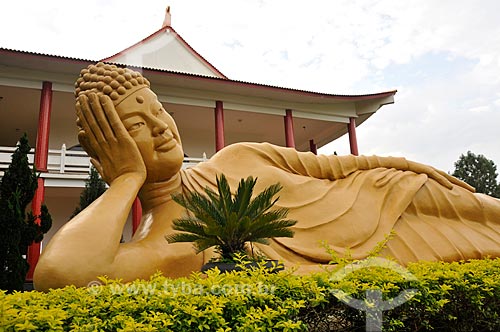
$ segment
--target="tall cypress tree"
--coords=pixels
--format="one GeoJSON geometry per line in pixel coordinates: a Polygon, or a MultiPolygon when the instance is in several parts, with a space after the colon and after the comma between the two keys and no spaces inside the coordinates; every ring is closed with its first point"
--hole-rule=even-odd
{"type": "Polygon", "coordinates": [[[43,238],[43,234],[49,230],[52,224],[52,220],[46,206],[42,205],[41,216],[35,216],[30,212],[26,212],[27,208],[34,196],[37,186],[37,176],[35,167],[30,169],[28,158],[30,148],[26,133],[21,138],[13,155],[11,163],[0,181],[0,288],[9,291],[22,290],[26,275],[29,268],[26,258],[28,247],[34,242],[40,242],[43,238]]]}
{"type": "Polygon", "coordinates": [[[74,211],[70,218],[70,219],[77,215],[81,211],[89,205],[106,191],[106,183],[101,179],[99,174],[97,170],[92,166],[90,171],[90,175],[85,182],[85,187],[80,196],[80,202],[78,207],[74,211]]]}

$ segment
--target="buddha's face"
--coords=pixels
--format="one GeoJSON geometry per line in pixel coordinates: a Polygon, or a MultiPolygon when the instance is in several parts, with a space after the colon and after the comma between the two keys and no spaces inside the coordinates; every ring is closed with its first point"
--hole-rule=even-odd
{"type": "Polygon", "coordinates": [[[173,119],[166,111],[158,100],[157,96],[148,88],[144,88],[132,94],[115,107],[121,120],[128,132],[136,143],[146,166],[147,172],[147,177],[146,182],[155,182],[169,179],[177,173],[181,168],[184,156],[177,127],[173,119]]]}

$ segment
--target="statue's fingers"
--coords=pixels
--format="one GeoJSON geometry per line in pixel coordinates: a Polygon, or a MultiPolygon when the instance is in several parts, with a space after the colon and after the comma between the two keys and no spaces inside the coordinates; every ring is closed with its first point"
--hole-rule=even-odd
{"type": "Polygon", "coordinates": [[[472,192],[475,192],[475,188],[472,186],[453,176],[441,170],[437,170],[437,172],[438,172],[444,176],[453,184],[461,187],[472,192]]]}
{"type": "Polygon", "coordinates": [[[78,134],[78,140],[80,144],[90,157],[94,158],[98,158],[97,154],[95,150],[96,147],[98,148],[99,146],[94,146],[98,143],[94,140],[90,139],[85,131],[81,130],[78,134]],[[92,141],[95,143],[94,145],[90,142],[92,141]]]}
{"type": "Polygon", "coordinates": [[[121,137],[128,134],[128,133],[121,120],[116,110],[110,97],[105,95],[99,97],[100,103],[110,126],[110,128],[113,132],[115,137],[121,137]]]}
{"type": "Polygon", "coordinates": [[[455,184],[464,188],[474,193],[476,192],[476,191],[475,187],[472,186],[464,182],[457,179],[458,180],[455,184]]]}
{"type": "Polygon", "coordinates": [[[450,189],[452,188],[452,185],[450,181],[444,176],[440,174],[437,170],[430,166],[422,164],[415,162],[408,162],[410,170],[418,174],[427,174],[428,176],[447,188],[450,189]]]}
{"type": "Polygon", "coordinates": [[[111,128],[108,120],[101,104],[99,97],[94,93],[89,93],[89,99],[93,116],[100,131],[96,132],[96,137],[99,142],[109,141],[111,139],[115,137],[115,136],[111,128]]]}
{"type": "Polygon", "coordinates": [[[78,113],[78,111],[77,111],[79,119],[77,124],[80,129],[79,130],[78,135],[78,139],[80,143],[89,154],[89,150],[93,150],[92,143],[93,142],[97,143],[96,139],[83,114],[84,113],[78,113]]]}
{"type": "Polygon", "coordinates": [[[437,170],[434,170],[428,175],[442,185],[449,189],[452,189],[452,184],[446,177],[438,173],[437,170]]]}
{"type": "Polygon", "coordinates": [[[408,165],[409,170],[414,172],[418,174],[426,174],[432,176],[432,174],[434,170],[433,168],[423,164],[421,164],[417,162],[410,161],[409,160],[408,165]]]}
{"type": "Polygon", "coordinates": [[[86,132],[91,135],[94,135],[91,132],[87,122],[85,118],[85,116],[83,112],[83,108],[86,103],[83,97],[84,96],[79,96],[77,101],[76,104],[76,111],[77,119],[76,123],[79,130],[82,130],[86,132]]]}
{"type": "Polygon", "coordinates": [[[91,143],[94,141],[98,143],[104,141],[104,137],[102,133],[101,129],[94,116],[94,113],[90,104],[89,98],[85,95],[79,95],[79,107],[77,107],[77,114],[80,119],[81,124],[83,129],[87,134],[91,143]]]}

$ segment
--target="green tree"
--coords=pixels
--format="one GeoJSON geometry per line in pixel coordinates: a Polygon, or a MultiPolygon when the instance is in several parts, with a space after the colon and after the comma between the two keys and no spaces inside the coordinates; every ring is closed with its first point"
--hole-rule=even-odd
{"type": "Polygon", "coordinates": [[[467,183],[475,188],[477,192],[486,194],[495,197],[500,198],[500,185],[497,181],[498,174],[496,165],[493,161],[480,154],[476,155],[469,150],[466,155],[462,154],[454,165],[455,165],[455,169],[452,175],[467,183]]]}
{"type": "Polygon", "coordinates": [[[99,197],[106,191],[106,184],[101,178],[97,170],[92,166],[90,170],[90,176],[86,179],[85,183],[85,187],[80,196],[80,200],[79,205],[74,211],[70,218],[71,219],[84,209],[99,197]]]}
{"type": "Polygon", "coordinates": [[[41,209],[41,215],[35,216],[30,212],[26,212],[28,206],[32,200],[38,185],[37,180],[36,168],[30,169],[28,155],[30,147],[25,133],[21,138],[13,155],[11,163],[0,181],[0,288],[9,291],[22,290],[29,267],[26,258],[28,247],[34,242],[40,242],[43,238],[43,234],[49,230],[52,224],[52,219],[45,204],[41,209]]]}
{"type": "Polygon", "coordinates": [[[243,252],[247,249],[245,244],[253,242],[268,244],[268,238],[277,237],[292,237],[294,232],[289,228],[296,224],[295,220],[285,219],[288,213],[288,209],[282,208],[272,209],[278,198],[272,199],[283,188],[278,184],[271,185],[252,199],[253,190],[257,180],[250,177],[241,180],[235,195],[231,193],[230,187],[225,176],[221,175],[217,180],[218,193],[208,188],[205,189],[205,195],[195,192],[173,195],[173,200],[188,210],[191,214],[173,221],[173,229],[181,232],[165,236],[169,243],[182,242],[193,242],[197,253],[214,246],[223,259],[231,260],[235,254],[243,252]]]}

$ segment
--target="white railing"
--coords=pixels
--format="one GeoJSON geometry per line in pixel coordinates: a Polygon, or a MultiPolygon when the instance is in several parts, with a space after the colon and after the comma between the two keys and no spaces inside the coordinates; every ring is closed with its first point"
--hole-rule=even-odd
{"type": "MultiPolygon", "coordinates": [[[[64,143],[60,149],[49,149],[47,169],[49,173],[70,174],[89,174],[91,164],[88,156],[85,151],[72,150],[68,150],[64,143]]],[[[3,171],[8,168],[11,162],[11,158],[16,148],[14,147],[0,147],[0,176],[3,175],[3,171]]],[[[187,168],[207,160],[205,152],[202,158],[193,158],[189,157],[184,159],[183,168],[187,168]]],[[[32,149],[28,155],[30,165],[33,165],[34,155],[34,149],[32,149]]]]}

